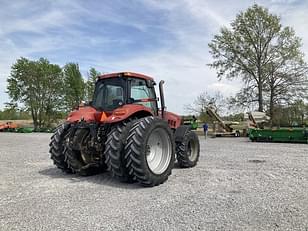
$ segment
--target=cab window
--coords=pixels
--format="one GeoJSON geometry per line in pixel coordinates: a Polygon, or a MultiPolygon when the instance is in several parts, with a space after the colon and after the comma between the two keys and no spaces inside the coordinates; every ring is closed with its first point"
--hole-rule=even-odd
{"type": "Polygon", "coordinates": [[[152,88],[148,88],[146,84],[146,81],[141,79],[131,79],[131,92],[130,97],[133,103],[140,104],[141,104],[152,109],[155,113],[157,109],[157,104],[154,100],[154,102],[138,102],[138,100],[145,99],[153,99],[157,98],[155,96],[154,89],[152,88]]]}
{"type": "Polygon", "coordinates": [[[124,104],[126,98],[125,95],[125,89],[126,83],[123,79],[114,78],[110,79],[100,80],[97,84],[92,105],[97,109],[100,110],[108,110],[106,111],[113,110],[118,107],[124,104]]]}

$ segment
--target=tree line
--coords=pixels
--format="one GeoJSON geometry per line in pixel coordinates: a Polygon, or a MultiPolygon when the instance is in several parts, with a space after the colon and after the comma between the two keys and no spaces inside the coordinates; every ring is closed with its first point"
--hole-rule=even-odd
{"type": "Polygon", "coordinates": [[[63,118],[66,113],[79,105],[81,101],[85,100],[87,101],[91,100],[94,89],[96,78],[100,73],[94,68],[90,68],[86,81],[82,76],[77,63],[67,63],[62,69],[59,65],[50,63],[46,58],[41,58],[38,60],[31,60],[21,57],[12,65],[10,75],[7,80],[8,84],[7,89],[11,102],[7,104],[7,106],[2,113],[3,116],[8,115],[15,116],[19,115],[25,117],[26,112],[28,112],[33,120],[34,128],[48,127],[53,122],[60,118],[63,118]]]}
{"type": "MultiPolygon", "coordinates": [[[[185,110],[195,115],[197,114],[201,122],[213,123],[215,120],[208,115],[206,111],[206,107],[210,105],[213,107],[223,120],[230,121],[238,121],[236,122],[244,121],[244,116],[245,112],[234,106],[232,97],[224,97],[221,93],[217,92],[213,94],[208,94],[207,92],[203,92],[190,104],[185,106],[185,110]]],[[[300,126],[300,127],[304,125],[308,126],[308,103],[302,99],[298,99],[287,104],[280,104],[275,106],[273,116],[270,122],[269,126],[285,127],[294,126],[300,126]]],[[[267,110],[267,114],[269,114],[267,110]]]]}

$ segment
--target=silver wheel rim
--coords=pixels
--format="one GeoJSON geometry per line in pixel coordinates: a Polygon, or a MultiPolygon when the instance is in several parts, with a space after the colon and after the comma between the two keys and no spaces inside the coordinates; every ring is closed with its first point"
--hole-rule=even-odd
{"type": "Polygon", "coordinates": [[[197,142],[193,141],[195,140],[190,140],[187,145],[188,145],[187,150],[187,155],[190,161],[194,162],[196,159],[198,155],[198,147],[197,142]]]}
{"type": "Polygon", "coordinates": [[[157,128],[153,130],[148,139],[146,147],[147,148],[146,153],[146,158],[148,166],[153,173],[156,174],[162,174],[168,167],[170,163],[171,159],[172,151],[171,142],[170,138],[167,133],[163,128],[157,128]]]}

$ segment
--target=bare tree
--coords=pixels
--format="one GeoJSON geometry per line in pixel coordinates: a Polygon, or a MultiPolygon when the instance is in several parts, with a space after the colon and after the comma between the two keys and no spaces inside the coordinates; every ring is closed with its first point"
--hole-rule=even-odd
{"type": "Polygon", "coordinates": [[[211,105],[211,106],[216,108],[216,112],[220,113],[224,113],[224,112],[226,108],[226,101],[222,94],[219,92],[214,93],[216,94],[211,95],[206,92],[202,92],[194,101],[192,104],[186,105],[185,106],[185,110],[191,113],[193,113],[198,114],[201,120],[205,121],[209,119],[206,113],[206,108],[211,105]]]}

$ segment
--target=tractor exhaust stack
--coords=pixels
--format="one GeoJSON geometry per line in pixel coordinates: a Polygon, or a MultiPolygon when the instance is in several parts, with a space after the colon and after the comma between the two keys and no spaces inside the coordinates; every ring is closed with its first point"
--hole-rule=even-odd
{"type": "Polygon", "coordinates": [[[163,88],[164,80],[161,80],[159,83],[160,98],[161,104],[161,117],[164,118],[165,102],[164,97],[164,93],[163,88]]]}

